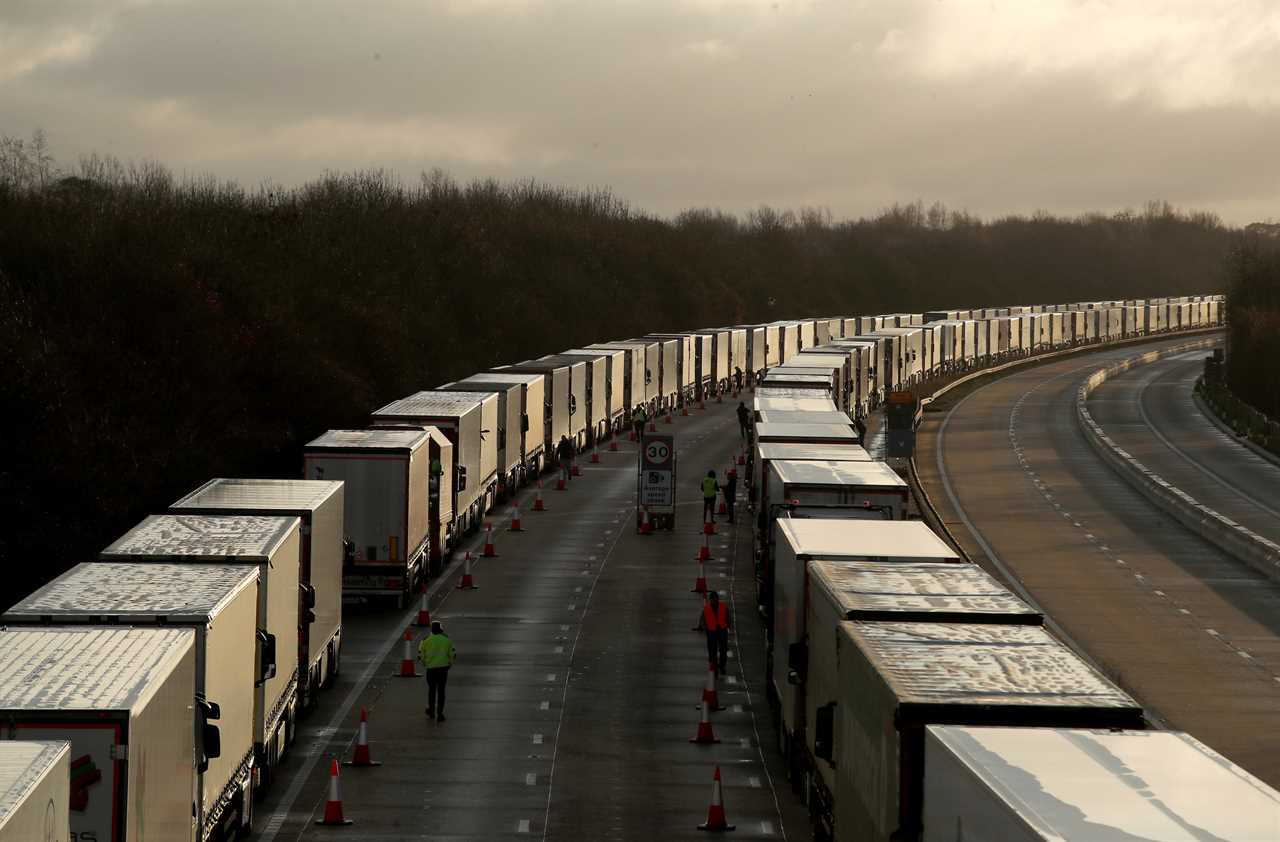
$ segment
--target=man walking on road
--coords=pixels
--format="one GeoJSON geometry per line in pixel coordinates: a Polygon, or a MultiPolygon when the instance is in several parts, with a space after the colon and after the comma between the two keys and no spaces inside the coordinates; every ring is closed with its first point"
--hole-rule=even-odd
{"type": "Polygon", "coordinates": [[[744,403],[740,401],[739,406],[736,411],[740,426],[740,436],[745,442],[749,429],[750,411],[746,408],[744,403]]]}
{"type": "Polygon", "coordinates": [[[638,441],[643,438],[645,424],[648,422],[647,413],[642,404],[637,404],[632,414],[632,424],[638,441]]]}
{"type": "Polygon", "coordinates": [[[425,712],[428,718],[434,717],[437,722],[445,722],[444,711],[447,679],[449,670],[456,659],[456,651],[450,639],[439,621],[432,621],[430,634],[419,645],[419,658],[426,668],[426,680],[428,696],[425,712]]]}
{"type": "Polygon", "coordinates": [[[735,469],[730,468],[726,476],[726,482],[722,487],[722,491],[724,495],[728,520],[731,524],[735,522],[735,501],[738,477],[735,469]]]}
{"type": "Polygon", "coordinates": [[[709,664],[719,675],[723,675],[727,667],[727,659],[729,616],[727,605],[720,602],[717,591],[710,591],[704,604],[697,628],[705,631],[709,664]]]}
{"type": "Polygon", "coordinates": [[[563,481],[567,482],[571,480],[571,469],[574,452],[573,446],[566,436],[562,436],[560,441],[556,448],[556,453],[563,481]]]}
{"type": "Polygon", "coordinates": [[[741,367],[735,366],[734,373],[735,391],[741,391],[743,374],[741,367]]]}
{"type": "Polygon", "coordinates": [[[703,518],[705,523],[706,521],[714,522],[716,496],[719,486],[715,478],[715,470],[709,470],[701,482],[701,486],[704,502],[703,518]]]}

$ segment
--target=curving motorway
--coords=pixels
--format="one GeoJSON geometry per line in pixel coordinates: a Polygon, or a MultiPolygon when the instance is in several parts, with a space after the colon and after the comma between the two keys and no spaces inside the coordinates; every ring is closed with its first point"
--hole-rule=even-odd
{"type": "MultiPolygon", "coordinates": [[[[1077,426],[1073,405],[1079,384],[1102,365],[1151,350],[1186,345],[1186,339],[1075,356],[1018,372],[978,389],[951,409],[929,414],[920,430],[916,459],[921,478],[945,522],[973,559],[1012,583],[1048,612],[1059,630],[1147,707],[1158,723],[1191,732],[1274,786],[1280,785],[1280,586],[1193,534],[1152,505],[1096,455],[1077,426]]],[[[1272,539],[1280,538],[1280,470],[1219,431],[1195,406],[1189,390],[1207,350],[1196,350],[1128,371],[1097,390],[1089,404],[1096,421],[1141,461],[1200,500],[1272,539]]]]}

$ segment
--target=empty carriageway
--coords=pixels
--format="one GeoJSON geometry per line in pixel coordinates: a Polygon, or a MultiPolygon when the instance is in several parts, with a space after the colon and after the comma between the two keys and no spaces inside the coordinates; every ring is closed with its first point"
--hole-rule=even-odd
{"type": "MultiPolygon", "coordinates": [[[[509,532],[510,504],[490,514],[498,556],[473,562],[476,590],[458,590],[458,566],[435,586],[429,605],[457,646],[458,660],[449,677],[445,723],[426,719],[424,680],[396,678],[403,646],[396,640],[418,612],[352,611],[356,648],[344,653],[342,686],[305,725],[283,781],[259,808],[255,838],[265,840],[350,838],[364,840],[539,838],[564,839],[695,839],[708,811],[714,767],[721,766],[727,815],[742,838],[805,838],[808,820],[783,781],[764,690],[763,632],[755,610],[748,514],[741,508],[737,526],[718,523],[706,569],[709,585],[729,596],[735,622],[728,670],[717,686],[722,710],[710,716],[718,744],[693,745],[707,673],[704,637],[693,630],[702,602],[693,592],[702,536],[699,480],[709,467],[721,475],[740,450],[735,404],[727,399],[657,428],[677,435],[679,505],[675,531],[637,536],[634,521],[637,445],[621,437],[617,453],[602,447],[597,465],[579,456],[582,474],[559,493],[550,474],[544,479],[545,512],[533,512],[533,490],[520,494],[522,533],[509,532]],[[340,769],[344,811],[350,828],[315,826],[326,805],[331,757],[349,760],[361,706],[368,711],[371,756],[381,767],[340,769]]],[[[424,629],[413,628],[414,651],[424,629]]]]}
{"type": "MultiPolygon", "coordinates": [[[[1078,387],[1098,368],[1157,349],[1171,350],[1188,345],[1185,338],[1071,357],[1017,372],[976,390],[949,409],[927,414],[918,439],[917,464],[923,482],[946,524],[973,558],[1027,593],[1105,672],[1138,699],[1158,723],[1190,732],[1272,785],[1280,784],[1280,585],[1192,533],[1147,500],[1098,455],[1086,439],[1075,416],[1078,387]]],[[[1140,409],[1143,382],[1161,383],[1165,374],[1208,354],[1215,337],[1183,356],[1172,355],[1168,366],[1135,368],[1117,380],[1117,389],[1098,388],[1088,406],[1102,427],[1170,470],[1177,454],[1156,452],[1161,444],[1142,420],[1143,411],[1165,435],[1190,447],[1193,440],[1162,425],[1177,410],[1156,408],[1152,384],[1140,409]]]]}

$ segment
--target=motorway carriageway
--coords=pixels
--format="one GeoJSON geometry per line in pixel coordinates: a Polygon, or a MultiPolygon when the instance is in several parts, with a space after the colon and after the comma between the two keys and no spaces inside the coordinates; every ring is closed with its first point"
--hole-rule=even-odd
{"type": "MultiPolygon", "coordinates": [[[[306,720],[282,774],[257,808],[255,840],[337,839],[372,840],[543,838],[562,839],[697,839],[707,812],[715,763],[722,767],[726,808],[737,838],[807,838],[807,817],[784,781],[765,693],[763,630],[755,608],[749,517],[741,499],[736,529],[719,522],[706,571],[710,587],[731,593],[734,624],[728,673],[719,684],[722,711],[711,715],[719,745],[692,745],[707,671],[704,636],[694,630],[702,600],[690,591],[697,574],[696,556],[702,543],[700,479],[710,467],[722,475],[740,448],[734,401],[727,400],[657,429],[679,437],[677,530],[638,537],[634,528],[636,445],[621,438],[618,452],[600,451],[601,464],[578,457],[583,474],[558,493],[549,473],[542,493],[549,511],[533,512],[531,489],[520,493],[523,533],[509,533],[510,503],[491,512],[498,558],[477,559],[472,568],[479,590],[456,590],[462,552],[432,590],[432,617],[441,620],[459,652],[447,688],[446,723],[425,719],[425,681],[391,677],[400,665],[403,633],[417,611],[346,606],[342,674],[306,720]],[[361,706],[368,708],[371,752],[382,767],[340,770],[345,816],[356,823],[348,828],[316,827],[326,799],[331,756],[349,759],[361,706]]],[[[467,544],[478,551],[484,534],[467,544]]],[[[423,630],[414,629],[414,653],[423,630]]]]}
{"type": "MultiPolygon", "coordinates": [[[[980,388],[950,408],[928,413],[917,438],[917,465],[922,481],[948,527],[973,559],[1029,595],[1096,664],[1141,702],[1157,723],[1189,732],[1272,785],[1280,787],[1280,585],[1198,537],[1152,505],[1096,455],[1079,430],[1074,405],[1078,388],[1091,373],[1111,362],[1186,343],[1184,338],[1069,357],[1019,371],[980,388]]],[[[1089,401],[1090,412],[1109,435],[1151,469],[1206,504],[1275,540],[1280,529],[1280,470],[1223,433],[1196,408],[1190,387],[1211,345],[1130,370],[1101,386],[1089,401]]]]}

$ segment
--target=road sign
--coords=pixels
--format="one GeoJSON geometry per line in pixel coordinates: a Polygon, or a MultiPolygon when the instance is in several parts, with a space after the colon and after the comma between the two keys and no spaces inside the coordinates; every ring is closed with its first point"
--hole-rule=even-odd
{"type": "Polygon", "coordinates": [[[674,435],[646,434],[641,441],[637,483],[637,508],[647,508],[650,515],[672,515],[675,511],[676,460],[674,435]]]}

